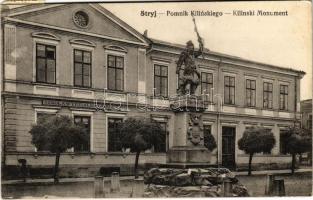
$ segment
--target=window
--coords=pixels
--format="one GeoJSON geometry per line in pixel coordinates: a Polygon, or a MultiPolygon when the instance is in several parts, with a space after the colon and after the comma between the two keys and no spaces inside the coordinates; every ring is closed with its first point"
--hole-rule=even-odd
{"type": "Polygon", "coordinates": [[[166,152],[167,148],[167,142],[166,138],[168,137],[166,137],[167,131],[167,122],[157,122],[161,127],[165,134],[163,134],[161,139],[162,143],[161,141],[157,146],[154,146],[154,152],[166,152]]]}
{"type": "Polygon", "coordinates": [[[249,107],[255,107],[256,101],[256,82],[255,80],[251,80],[247,79],[246,82],[246,105],[249,107]]]}
{"type": "Polygon", "coordinates": [[[279,141],[280,147],[280,154],[287,154],[286,151],[286,143],[287,141],[286,130],[280,130],[280,143],[279,141]]]}
{"type": "Polygon", "coordinates": [[[169,96],[168,95],[168,67],[166,66],[158,65],[154,65],[154,96],[165,97],[169,96]]]}
{"type": "Polygon", "coordinates": [[[265,108],[272,109],[273,99],[273,84],[268,82],[264,82],[263,85],[263,107],[265,108]]]}
{"type": "Polygon", "coordinates": [[[208,145],[209,136],[211,133],[211,125],[203,125],[203,130],[204,144],[205,146],[208,145]]]}
{"type": "Polygon", "coordinates": [[[225,76],[224,79],[224,103],[227,104],[233,104],[231,105],[235,104],[235,77],[225,76]]]}
{"type": "Polygon", "coordinates": [[[74,86],[85,87],[91,87],[91,52],[87,51],[79,50],[75,49],[74,52],[74,86]]]}
{"type": "Polygon", "coordinates": [[[75,13],[73,17],[74,23],[78,26],[82,28],[84,28],[88,26],[89,22],[89,16],[87,15],[88,14],[82,11],[79,11],[75,13]]]}
{"type": "MultiPolygon", "coordinates": [[[[272,130],[273,130],[272,126],[270,129],[269,127],[264,129],[268,132],[272,132],[273,134],[272,130]]],[[[263,152],[262,154],[264,155],[271,154],[271,151],[273,150],[271,150],[267,152],[263,152]]]]}
{"type": "Polygon", "coordinates": [[[122,151],[121,134],[119,130],[119,126],[121,122],[122,124],[123,119],[121,118],[108,118],[108,151],[111,152],[120,152],[122,151]]]}
{"type": "Polygon", "coordinates": [[[287,110],[288,108],[288,86],[286,85],[280,85],[280,110],[287,110]]]}
{"type": "Polygon", "coordinates": [[[55,46],[40,44],[36,44],[36,80],[37,82],[46,83],[52,83],[52,84],[56,83],[56,48],[55,46]]]}
{"type": "MultiPolygon", "coordinates": [[[[50,117],[52,117],[56,115],[55,113],[49,113],[39,112],[36,114],[37,116],[36,122],[39,123],[44,120],[46,120],[50,117]]],[[[45,147],[47,146],[45,145],[41,145],[35,148],[37,149],[34,151],[49,151],[49,149],[45,147]]]]}
{"type": "Polygon", "coordinates": [[[124,89],[124,58],[122,57],[110,55],[108,55],[108,89],[110,90],[123,91],[124,89]]]}
{"type": "Polygon", "coordinates": [[[312,115],[309,115],[308,118],[307,124],[307,128],[311,130],[312,128],[312,115]]]}
{"type": "Polygon", "coordinates": [[[206,95],[205,100],[209,101],[210,95],[214,95],[210,93],[212,93],[213,83],[213,74],[211,73],[202,72],[201,75],[201,95],[206,95]]]}
{"type": "Polygon", "coordinates": [[[50,117],[55,116],[55,113],[37,113],[37,123],[40,123],[40,121],[45,120],[50,117]]]}
{"type": "MultiPolygon", "coordinates": [[[[88,136],[90,136],[90,117],[88,116],[74,116],[74,122],[75,124],[79,124],[83,125],[83,126],[87,132],[88,136]]],[[[75,152],[89,152],[90,150],[90,137],[88,137],[88,140],[84,142],[82,142],[80,141],[75,144],[74,149],[75,152]]]]}

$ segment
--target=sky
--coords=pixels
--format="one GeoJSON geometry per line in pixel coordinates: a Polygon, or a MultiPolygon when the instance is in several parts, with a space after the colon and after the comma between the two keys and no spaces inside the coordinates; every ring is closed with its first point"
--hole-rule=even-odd
{"type": "Polygon", "coordinates": [[[310,2],[304,1],[300,1],[290,2],[209,2],[169,3],[143,3],[101,4],[107,9],[141,33],[148,29],[148,36],[153,38],[175,43],[184,44],[190,39],[197,45],[197,40],[193,22],[190,13],[193,10],[223,12],[224,13],[221,17],[207,16],[197,16],[195,17],[199,32],[204,39],[205,47],[213,51],[223,53],[264,63],[303,71],[307,73],[301,81],[301,90],[300,92],[301,100],[312,98],[312,49],[311,8],[310,2]],[[287,11],[289,16],[232,16],[233,10],[253,11],[257,12],[258,10],[269,11],[287,11]],[[176,12],[184,11],[188,12],[190,16],[167,16],[167,11],[176,12]],[[161,13],[166,14],[159,14],[155,17],[145,16],[141,16],[142,11],[161,13]]]}

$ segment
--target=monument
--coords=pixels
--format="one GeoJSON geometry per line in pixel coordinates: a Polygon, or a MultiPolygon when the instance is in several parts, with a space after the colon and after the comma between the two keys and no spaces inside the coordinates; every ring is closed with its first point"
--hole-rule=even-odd
{"type": "Polygon", "coordinates": [[[193,18],[196,33],[198,37],[199,49],[195,51],[193,41],[188,41],[186,45],[186,49],[181,53],[177,63],[176,73],[178,74],[179,85],[177,90],[178,96],[171,101],[171,107],[175,114],[175,127],[174,144],[167,154],[167,166],[178,167],[182,168],[208,166],[210,161],[210,153],[207,148],[204,147],[203,126],[202,114],[205,109],[203,101],[201,96],[196,96],[195,93],[200,81],[200,73],[197,65],[195,61],[196,58],[203,54],[203,40],[200,36],[197,29],[194,18],[193,18]]]}
{"type": "Polygon", "coordinates": [[[245,186],[241,184],[235,176],[229,169],[212,166],[210,162],[211,157],[210,152],[204,145],[203,121],[202,117],[205,110],[205,105],[201,95],[197,97],[196,90],[200,81],[200,73],[196,64],[195,59],[201,55],[203,51],[203,41],[198,32],[195,23],[195,30],[198,36],[199,50],[195,51],[192,41],[188,41],[185,50],[181,53],[177,63],[177,72],[179,81],[178,92],[178,96],[171,100],[171,108],[175,115],[174,145],[167,153],[167,163],[159,168],[153,168],[145,172],[144,177],[144,182],[147,186],[145,189],[144,197],[225,197],[248,197],[249,195],[245,186]]]}

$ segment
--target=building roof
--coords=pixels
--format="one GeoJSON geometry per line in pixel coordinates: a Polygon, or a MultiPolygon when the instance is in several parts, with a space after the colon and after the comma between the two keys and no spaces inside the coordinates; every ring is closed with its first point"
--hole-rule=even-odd
{"type": "MultiPolygon", "coordinates": [[[[78,3],[76,4],[87,6],[89,6],[93,8],[98,12],[103,15],[118,26],[118,27],[127,32],[138,40],[143,45],[147,47],[149,46],[149,40],[145,37],[142,34],[122,20],[105,8],[99,3],[78,3]]],[[[5,10],[6,11],[2,13],[2,16],[10,18],[14,18],[17,16],[21,16],[25,14],[31,13],[32,14],[36,12],[41,11],[52,8],[65,6],[67,4],[54,3],[50,3],[48,4],[33,4],[10,8],[5,10]]]]}
{"type": "MultiPolygon", "coordinates": [[[[222,57],[231,59],[236,60],[244,61],[250,63],[256,64],[263,65],[281,70],[294,72],[303,76],[303,75],[307,74],[304,71],[292,69],[293,68],[289,68],[273,65],[269,64],[250,60],[236,56],[231,55],[217,52],[212,51],[206,48],[204,50],[204,54],[222,57]]],[[[149,38],[153,45],[154,44],[164,46],[171,47],[174,49],[178,49],[180,50],[185,49],[186,46],[181,44],[173,43],[157,39],[151,38],[149,38]]]]}
{"type": "Polygon", "coordinates": [[[312,104],[312,99],[305,99],[307,100],[303,100],[302,99],[301,104],[312,104]]]}

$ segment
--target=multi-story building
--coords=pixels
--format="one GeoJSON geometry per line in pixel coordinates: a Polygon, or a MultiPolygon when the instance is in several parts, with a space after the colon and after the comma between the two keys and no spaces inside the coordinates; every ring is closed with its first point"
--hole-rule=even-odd
{"type": "MultiPolygon", "coordinates": [[[[184,50],[185,46],[152,39],[138,32],[99,4],[46,4],[23,6],[3,13],[2,28],[3,53],[2,60],[2,88],[3,160],[7,168],[18,166],[18,159],[24,158],[32,168],[42,168],[54,166],[54,154],[36,149],[31,143],[30,128],[41,116],[58,114],[72,116],[76,122],[83,122],[89,130],[90,138],[89,142],[71,150],[61,156],[60,164],[66,174],[67,165],[73,170],[85,168],[94,173],[101,167],[119,166],[122,173],[129,171],[129,167],[133,165],[134,154],[122,151],[116,125],[129,116],[142,116],[151,118],[161,123],[168,134],[163,143],[140,156],[140,165],[166,163],[166,151],[177,143],[175,128],[175,113],[170,109],[169,99],[176,94],[177,85],[176,64],[180,53],[184,50]]],[[[248,155],[238,149],[237,143],[247,126],[262,125],[272,130],[276,139],[276,145],[270,154],[257,154],[253,160],[254,164],[275,163],[285,164],[290,162],[290,157],[280,153],[280,132],[300,119],[300,79],[304,76],[304,72],[256,62],[207,50],[197,61],[201,74],[201,84],[196,91],[197,95],[206,94],[209,104],[203,116],[205,134],[213,134],[219,147],[213,152],[211,164],[220,164],[229,167],[239,167],[248,164],[248,155]]]]}

